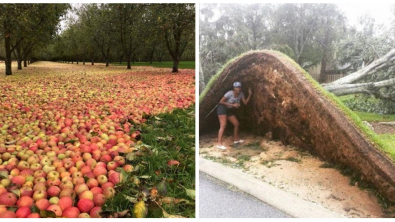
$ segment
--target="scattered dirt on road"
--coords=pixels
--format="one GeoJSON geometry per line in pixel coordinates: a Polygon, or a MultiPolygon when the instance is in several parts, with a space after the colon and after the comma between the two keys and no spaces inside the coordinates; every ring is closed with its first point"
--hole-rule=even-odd
{"type": "Polygon", "coordinates": [[[380,134],[395,134],[395,125],[389,125],[383,124],[376,122],[369,122],[372,126],[375,132],[375,133],[380,134]]]}
{"type": "Polygon", "coordinates": [[[304,199],[321,205],[326,208],[346,217],[394,217],[394,209],[385,209],[380,205],[377,197],[369,191],[360,189],[357,184],[350,185],[350,179],[343,175],[329,164],[325,162],[305,151],[291,146],[285,146],[280,142],[272,141],[267,138],[245,134],[240,136],[246,141],[241,145],[233,145],[232,137],[228,135],[224,136],[224,144],[229,148],[224,151],[215,148],[216,140],[216,133],[200,135],[199,150],[200,156],[209,159],[234,167],[245,169],[246,173],[254,175],[255,177],[304,199]]]}

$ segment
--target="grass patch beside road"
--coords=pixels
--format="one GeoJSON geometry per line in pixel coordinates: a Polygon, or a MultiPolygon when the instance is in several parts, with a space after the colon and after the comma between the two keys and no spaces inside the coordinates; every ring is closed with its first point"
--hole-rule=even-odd
{"type": "MultiPolygon", "coordinates": [[[[132,68],[134,66],[150,66],[158,68],[172,68],[173,66],[173,62],[171,61],[165,61],[161,62],[154,62],[151,64],[148,62],[136,62],[131,64],[132,68]]],[[[179,69],[195,69],[195,61],[181,61],[179,64],[179,69]]],[[[110,64],[120,66],[126,66],[127,64],[126,62],[118,63],[120,62],[115,62],[110,64]]]]}

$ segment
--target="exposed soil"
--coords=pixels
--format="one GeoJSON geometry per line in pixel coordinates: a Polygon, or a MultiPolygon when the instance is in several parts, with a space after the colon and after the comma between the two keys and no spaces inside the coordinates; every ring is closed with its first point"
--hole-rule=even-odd
{"type": "Polygon", "coordinates": [[[374,130],[377,134],[395,134],[395,125],[389,125],[381,124],[377,122],[369,122],[372,126],[374,130]]]}
{"type": "Polygon", "coordinates": [[[368,190],[363,190],[356,184],[350,185],[350,178],[343,175],[337,170],[333,168],[325,162],[305,151],[288,145],[286,146],[279,142],[268,140],[271,138],[266,138],[249,134],[241,135],[245,142],[243,145],[232,145],[232,137],[230,131],[224,137],[224,144],[229,148],[224,151],[215,148],[216,140],[217,136],[215,132],[200,136],[199,147],[200,156],[209,159],[234,167],[245,169],[245,172],[274,186],[296,195],[306,200],[319,204],[328,209],[348,217],[394,217],[394,209],[383,209],[379,203],[378,198],[368,190]]]}

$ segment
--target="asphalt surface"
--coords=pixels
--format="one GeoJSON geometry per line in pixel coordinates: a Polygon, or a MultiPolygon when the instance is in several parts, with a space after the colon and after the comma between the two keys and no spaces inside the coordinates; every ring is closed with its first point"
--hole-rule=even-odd
{"type": "Polygon", "coordinates": [[[279,210],[259,200],[258,199],[240,191],[230,185],[211,177],[204,173],[199,172],[199,217],[202,218],[279,218],[290,217],[290,216],[279,210]]]}

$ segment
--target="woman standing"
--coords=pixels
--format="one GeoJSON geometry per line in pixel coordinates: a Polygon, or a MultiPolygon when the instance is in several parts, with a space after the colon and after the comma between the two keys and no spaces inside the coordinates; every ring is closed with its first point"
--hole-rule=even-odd
{"type": "Polygon", "coordinates": [[[220,101],[217,109],[217,113],[219,120],[220,124],[220,128],[218,134],[218,143],[216,147],[219,149],[225,150],[226,148],[222,143],[222,139],[224,131],[226,127],[227,121],[228,120],[233,124],[234,128],[234,144],[243,143],[244,141],[240,139],[238,134],[239,128],[239,123],[234,113],[235,109],[240,108],[240,101],[241,99],[246,106],[251,97],[252,93],[250,87],[248,91],[249,94],[246,100],[244,94],[241,90],[241,86],[242,86],[240,82],[233,82],[233,90],[228,91],[220,101]]]}

